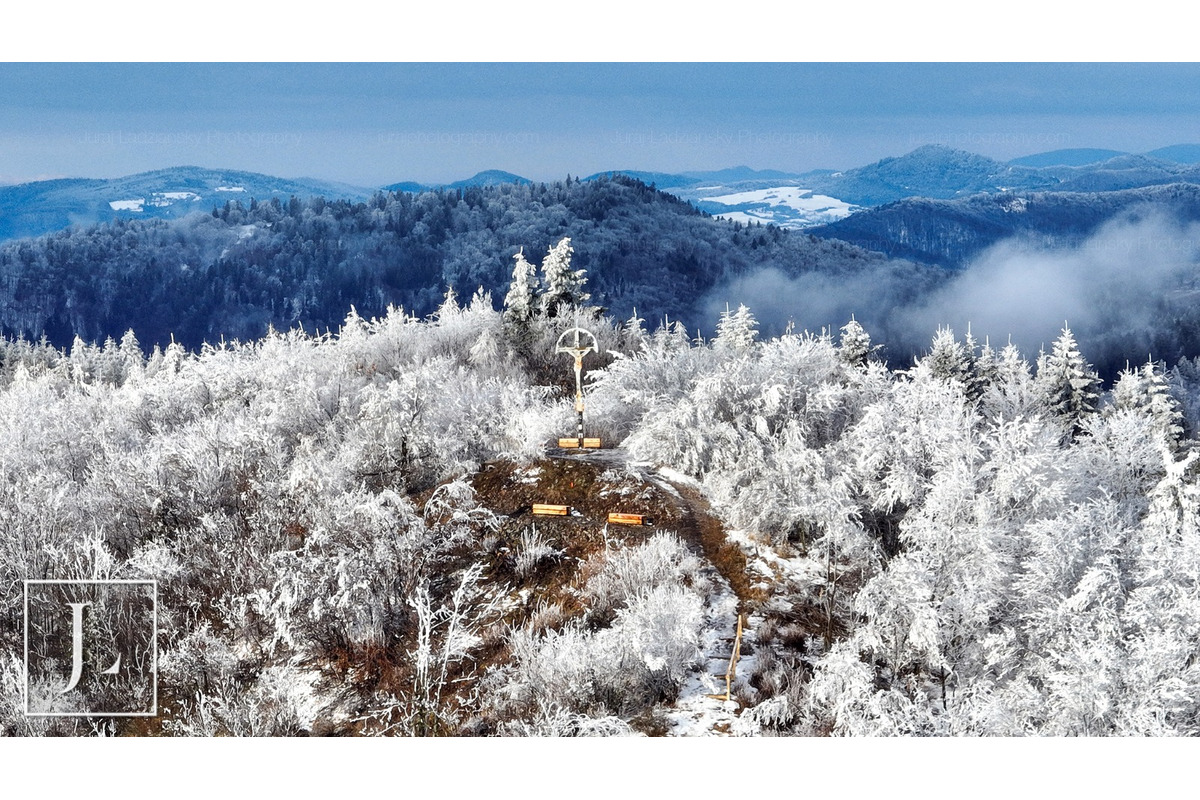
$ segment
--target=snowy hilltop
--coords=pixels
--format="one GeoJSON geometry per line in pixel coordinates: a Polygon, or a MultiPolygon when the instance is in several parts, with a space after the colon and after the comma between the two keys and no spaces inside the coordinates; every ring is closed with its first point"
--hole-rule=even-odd
{"type": "MultiPolygon", "coordinates": [[[[0,593],[0,731],[6,734],[87,733],[210,735],[382,734],[387,735],[875,735],[1195,735],[1200,714],[1200,602],[1195,587],[1200,568],[1200,362],[1129,366],[1106,391],[1069,328],[1035,359],[941,328],[918,361],[889,369],[864,325],[848,319],[837,332],[796,329],[765,339],[750,308],[724,311],[711,340],[694,339],[676,324],[614,319],[587,302],[587,274],[571,265],[571,241],[556,242],[538,270],[521,254],[510,262],[514,282],[500,311],[482,293],[462,302],[451,293],[423,320],[395,308],[374,319],[350,312],[336,333],[294,330],[188,352],[176,343],[145,355],[132,335],[105,345],[4,342],[0,378],[0,579],[15,590],[0,593]],[[24,716],[20,583],[31,578],[157,580],[159,715],[145,719],[24,716]],[[571,455],[554,444],[575,431],[574,376],[553,342],[577,324],[594,333],[599,348],[585,357],[586,424],[603,448],[571,455]],[[562,506],[561,516],[534,516],[534,503],[562,506]],[[612,512],[637,515],[639,525],[608,523],[612,512]]],[[[68,703],[52,671],[29,685],[34,701],[68,703]]],[[[99,681],[76,690],[97,701],[116,691],[99,681]]]]}

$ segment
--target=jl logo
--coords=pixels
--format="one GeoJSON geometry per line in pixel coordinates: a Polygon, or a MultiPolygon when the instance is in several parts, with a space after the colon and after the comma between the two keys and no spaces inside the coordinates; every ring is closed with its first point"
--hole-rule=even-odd
{"type": "MultiPolygon", "coordinates": [[[[68,683],[61,693],[65,694],[73,690],[77,687],[83,671],[83,609],[93,604],[89,602],[67,603],[72,611],[72,672],[68,683]]],[[[110,668],[103,670],[101,674],[116,675],[119,670],[121,657],[118,652],[116,660],[110,668]]]]}
{"type": "Polygon", "coordinates": [[[157,715],[156,581],[78,580],[29,580],[25,582],[25,712],[27,716],[151,716],[157,715]]]}

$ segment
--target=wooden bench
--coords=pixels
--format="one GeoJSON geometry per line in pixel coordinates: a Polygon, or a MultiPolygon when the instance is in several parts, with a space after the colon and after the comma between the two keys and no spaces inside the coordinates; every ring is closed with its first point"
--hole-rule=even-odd
{"type": "MultiPolygon", "coordinates": [[[[576,436],[575,438],[560,438],[557,445],[562,449],[579,448],[579,440],[576,436]]],[[[583,448],[588,449],[601,449],[601,438],[584,438],[583,440],[583,448]]]]}

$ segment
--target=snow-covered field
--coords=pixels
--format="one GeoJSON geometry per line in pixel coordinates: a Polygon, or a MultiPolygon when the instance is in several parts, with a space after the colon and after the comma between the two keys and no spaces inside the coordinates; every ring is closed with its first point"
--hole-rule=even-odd
{"type": "Polygon", "coordinates": [[[837,221],[855,212],[858,207],[826,195],[814,194],[812,190],[793,186],[785,186],[702,197],[697,199],[698,205],[720,217],[745,223],[755,222],[776,224],[781,227],[800,228],[837,221]],[[714,206],[730,207],[727,212],[714,206]]]}
{"type": "Polygon", "coordinates": [[[150,195],[150,199],[140,198],[110,201],[108,206],[115,211],[124,211],[143,212],[146,205],[157,207],[166,207],[181,202],[195,202],[202,199],[200,195],[194,192],[186,191],[173,191],[171,192],[155,192],[150,195]]]}

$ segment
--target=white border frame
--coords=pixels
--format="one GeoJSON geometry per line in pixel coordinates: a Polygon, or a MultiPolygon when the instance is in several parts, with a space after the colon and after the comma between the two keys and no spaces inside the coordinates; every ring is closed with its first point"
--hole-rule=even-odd
{"type": "Polygon", "coordinates": [[[24,640],[23,663],[23,683],[24,697],[23,712],[26,717],[135,717],[142,718],[158,716],[157,611],[157,579],[132,579],[128,580],[112,579],[26,579],[23,583],[23,628],[24,640]],[[151,585],[152,654],[151,675],[152,703],[150,710],[143,712],[30,712],[29,706],[29,587],[32,585],[151,585]]]}

